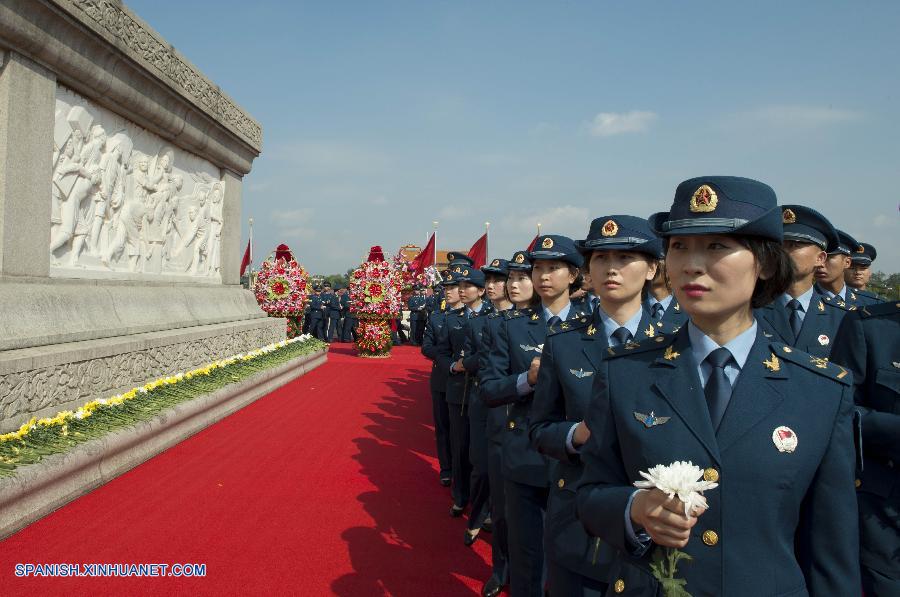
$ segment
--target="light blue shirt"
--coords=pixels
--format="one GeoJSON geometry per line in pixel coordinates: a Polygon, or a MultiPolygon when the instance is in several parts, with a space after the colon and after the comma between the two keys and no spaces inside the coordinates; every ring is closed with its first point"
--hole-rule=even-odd
{"type": "MultiPolygon", "coordinates": [[[[752,326],[724,345],[732,355],[732,358],[724,368],[725,374],[733,388],[757,337],[757,324],[755,319],[752,326]]],[[[700,377],[701,383],[704,388],[712,372],[712,366],[704,361],[709,354],[720,346],[689,321],[688,328],[692,354],[698,366],[698,373],[700,377]]],[[[625,510],[625,519],[626,535],[634,550],[632,555],[639,556],[646,552],[650,545],[650,536],[644,532],[636,533],[631,521],[630,512],[633,500],[638,491],[634,491],[630,497],[625,510]]],[[[807,306],[810,301],[807,296],[807,306]]]]}
{"type": "MultiPolygon", "coordinates": [[[[813,286],[802,295],[796,298],[802,307],[799,311],[799,315],[801,322],[804,320],[814,293],[814,286],[813,286]]],[[[782,308],[783,308],[788,312],[787,303],[794,298],[786,292],[777,299],[782,308]]]]}
{"type": "MultiPolygon", "coordinates": [[[[534,388],[528,382],[527,378],[528,370],[519,374],[517,378],[517,382],[516,386],[518,395],[523,396],[533,392],[534,388]]],[[[571,301],[556,315],[563,321],[567,320],[571,307],[571,301]]],[[[542,312],[545,323],[554,315],[546,306],[542,306],[542,312]]]]}
{"type": "MultiPolygon", "coordinates": [[[[731,352],[732,358],[723,369],[733,388],[739,374],[747,359],[756,339],[757,331],[757,323],[754,318],[753,325],[723,346],[731,352]]],[[[705,360],[709,354],[720,347],[717,343],[704,333],[691,322],[688,322],[688,332],[691,344],[691,350],[698,367],[698,373],[700,377],[701,383],[704,388],[712,372],[712,366],[705,360]]]]}
{"type": "Polygon", "coordinates": [[[826,289],[822,288],[821,289],[822,292],[826,297],[831,298],[839,297],[842,300],[846,301],[847,286],[845,285],[840,292],[836,293],[826,289]]]}
{"type": "MultiPolygon", "coordinates": [[[[637,335],[638,328],[644,311],[640,307],[637,311],[625,324],[621,325],[612,318],[600,307],[597,311],[602,323],[605,336],[609,347],[613,344],[612,334],[621,327],[628,329],[634,339],[637,335]]],[[[579,449],[574,446],[573,441],[575,430],[578,424],[576,423],[570,429],[567,435],[566,442],[567,451],[572,454],[578,453],[579,449]]]]}
{"type": "Polygon", "coordinates": [[[671,294],[661,300],[656,299],[653,295],[648,295],[647,300],[644,302],[649,312],[652,313],[652,306],[658,303],[662,305],[664,314],[672,303],[674,296],[671,294]]]}

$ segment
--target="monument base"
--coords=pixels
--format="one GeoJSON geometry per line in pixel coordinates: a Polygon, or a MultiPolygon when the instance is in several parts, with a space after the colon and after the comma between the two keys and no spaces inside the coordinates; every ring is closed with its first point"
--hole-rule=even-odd
{"type": "Polygon", "coordinates": [[[97,398],[105,398],[161,377],[286,339],[286,320],[264,316],[251,293],[239,287],[160,285],[74,280],[44,280],[40,282],[26,281],[0,283],[0,327],[4,332],[0,338],[0,434],[14,429],[33,416],[50,416],[97,398]]]}

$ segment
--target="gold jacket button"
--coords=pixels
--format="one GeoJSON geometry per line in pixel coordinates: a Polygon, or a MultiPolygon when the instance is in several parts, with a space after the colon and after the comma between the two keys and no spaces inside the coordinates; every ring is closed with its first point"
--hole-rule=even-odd
{"type": "Polygon", "coordinates": [[[509,427],[509,429],[514,429],[515,427],[516,426],[514,421],[509,421],[508,425],[509,427]]]}
{"type": "Polygon", "coordinates": [[[856,479],[854,485],[855,483],[855,487],[858,488],[860,487],[862,483],[860,479],[856,479]]]}
{"type": "Polygon", "coordinates": [[[707,530],[703,532],[702,538],[703,542],[708,546],[714,546],[718,543],[719,539],[717,533],[711,530],[707,530]]]}
{"type": "Polygon", "coordinates": [[[564,488],[565,484],[565,480],[562,478],[560,478],[557,484],[560,489],[564,488]]]}
{"type": "Polygon", "coordinates": [[[714,468],[708,468],[704,470],[703,477],[705,481],[710,482],[718,482],[719,478],[719,472],[714,468]]]}
{"type": "Polygon", "coordinates": [[[624,580],[620,579],[617,579],[614,584],[614,589],[615,593],[623,593],[625,589],[625,585],[624,580]]]}

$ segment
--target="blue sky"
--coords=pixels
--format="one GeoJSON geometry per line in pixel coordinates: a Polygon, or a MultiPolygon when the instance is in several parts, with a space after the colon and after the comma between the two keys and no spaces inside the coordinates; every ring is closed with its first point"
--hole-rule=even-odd
{"type": "Polygon", "coordinates": [[[134,10],[263,125],[263,152],[244,181],[243,218],[254,217],[254,244],[257,257],[286,241],[313,273],[341,273],[361,260],[372,243],[392,252],[407,242],[422,244],[437,219],[440,249],[468,249],[490,220],[490,256],[508,257],[531,240],[540,221],[544,232],[583,238],[592,218],[612,214],[646,215],[668,208],[678,182],[697,175],[728,174],[757,178],[774,186],[781,203],[802,203],[822,211],[837,226],[880,249],[875,269],[900,271],[898,199],[900,164],[900,2],[793,2],[449,1],[390,1],[326,2],[125,0],[134,10]]]}

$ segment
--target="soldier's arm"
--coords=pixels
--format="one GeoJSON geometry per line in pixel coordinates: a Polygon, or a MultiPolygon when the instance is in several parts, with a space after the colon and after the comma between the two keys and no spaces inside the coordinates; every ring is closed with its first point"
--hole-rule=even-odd
{"type": "Polygon", "coordinates": [[[577,462],[579,458],[577,453],[570,453],[567,447],[567,439],[572,428],[576,423],[566,420],[565,401],[554,355],[554,344],[552,335],[546,338],[541,358],[541,363],[532,404],[532,415],[529,435],[532,446],[541,453],[564,462],[577,462]]]}

